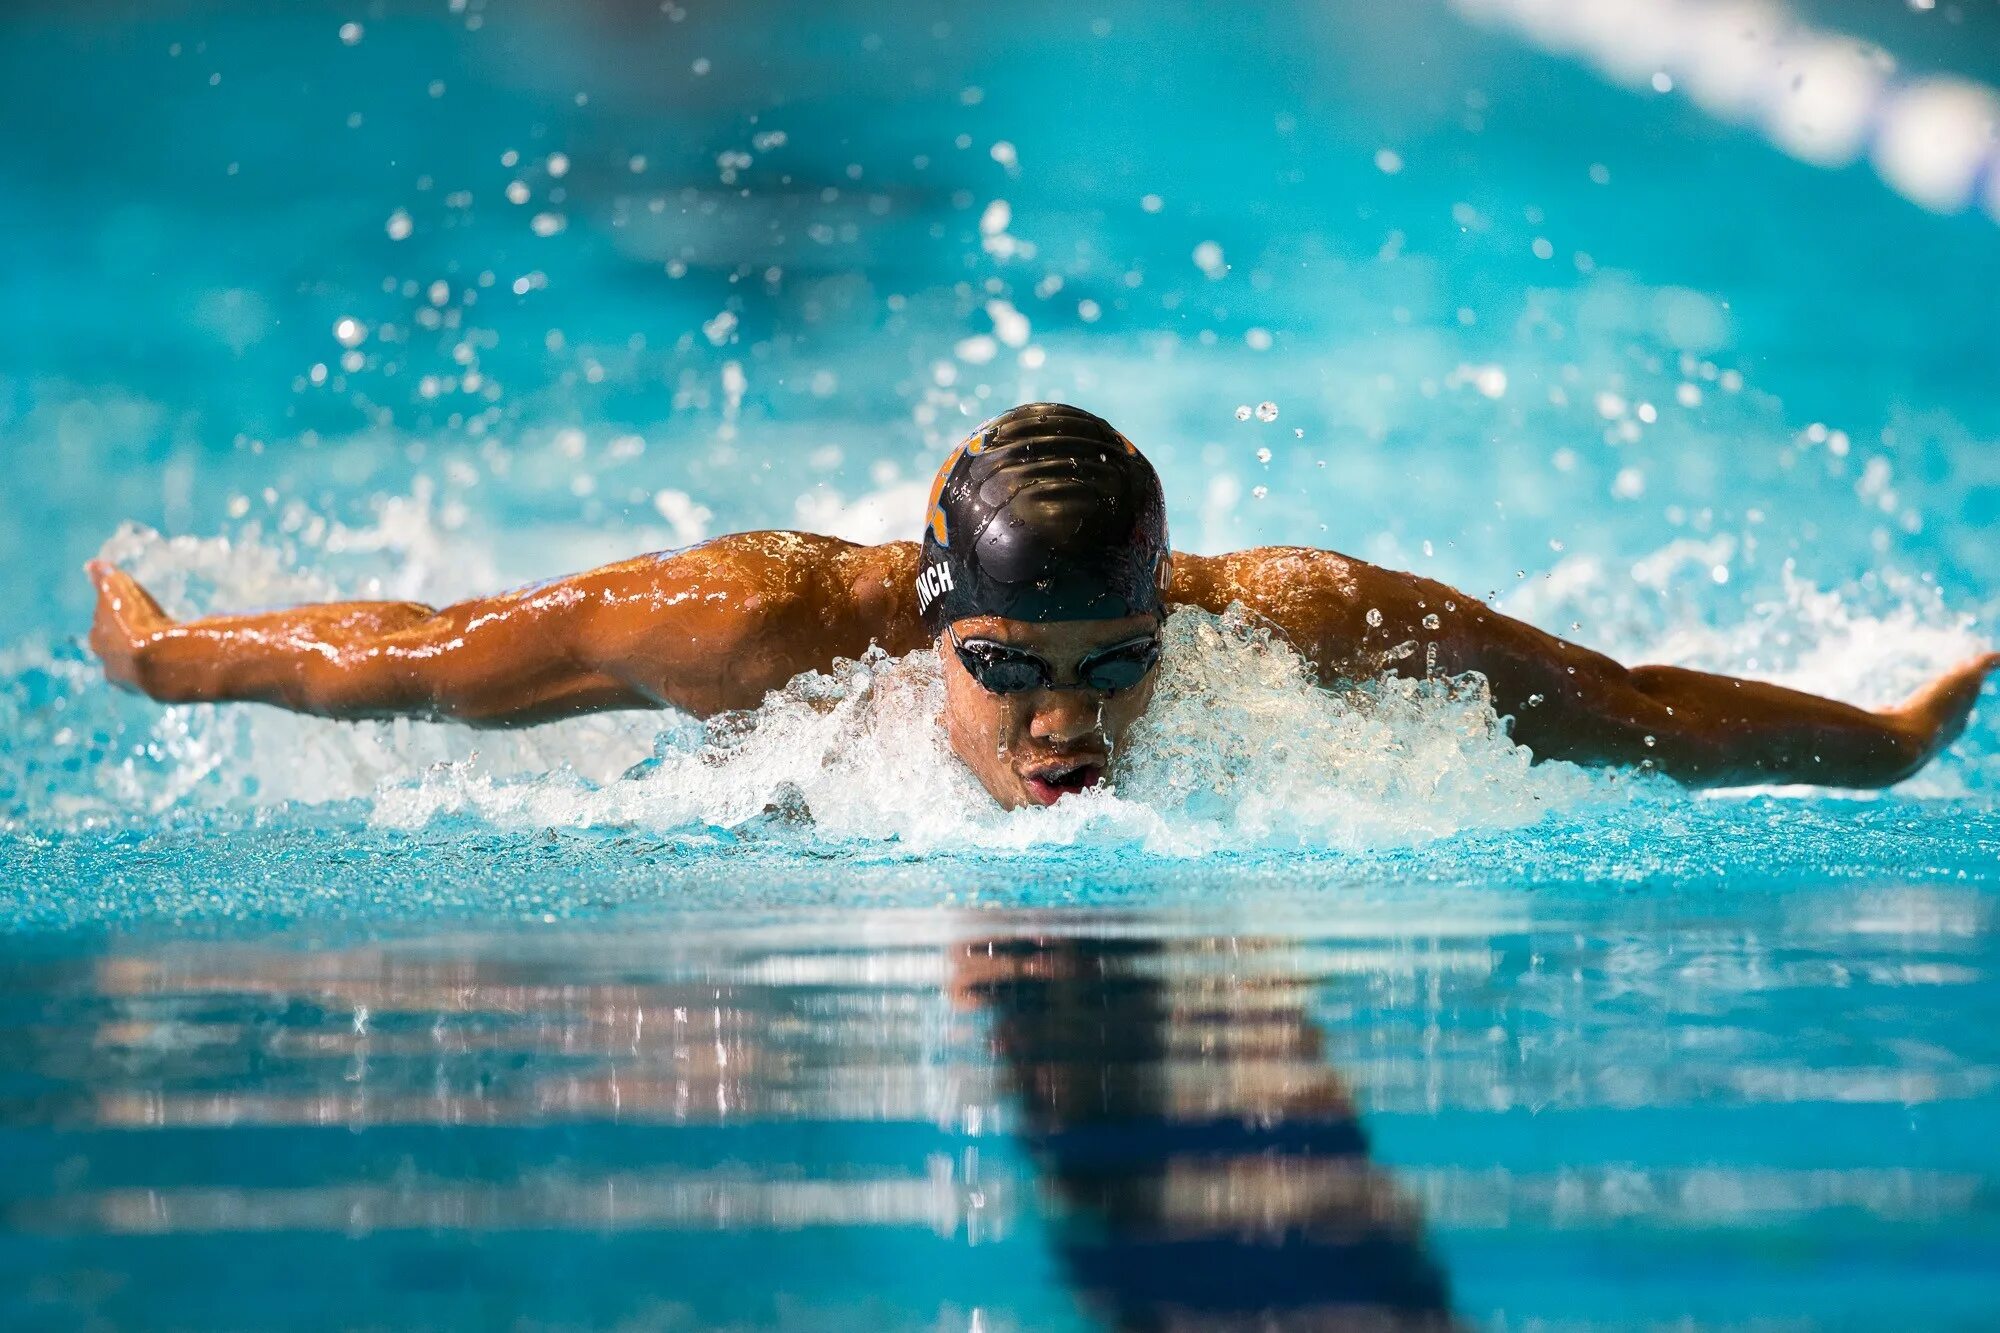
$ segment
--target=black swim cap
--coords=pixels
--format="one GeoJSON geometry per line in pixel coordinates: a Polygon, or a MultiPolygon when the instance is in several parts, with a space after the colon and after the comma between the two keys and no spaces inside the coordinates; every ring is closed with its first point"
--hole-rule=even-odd
{"type": "Polygon", "coordinates": [[[1124,436],[1094,414],[1060,403],[1031,403],[1014,408],[985,423],[945,460],[933,485],[916,586],[919,610],[933,637],[959,617],[986,615],[1033,622],[1105,619],[1161,612],[1170,554],[1162,488],[1153,468],[1124,436]]]}

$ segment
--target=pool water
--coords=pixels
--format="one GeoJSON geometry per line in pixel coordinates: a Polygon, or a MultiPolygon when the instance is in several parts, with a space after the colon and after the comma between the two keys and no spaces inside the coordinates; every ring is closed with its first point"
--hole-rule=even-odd
{"type": "Polygon", "coordinates": [[[1945,759],[1892,793],[1685,792],[1648,775],[1528,764],[1472,681],[1313,690],[1292,655],[1234,617],[1175,616],[1157,704],[1108,792],[1012,815],[991,809],[940,743],[932,656],[845,663],[721,724],[630,714],[498,735],[413,723],[340,726],[253,708],[162,708],[105,689],[84,647],[86,558],[118,558],[180,613],[358,594],[443,601],[749,526],[908,537],[936,460],[975,421],[1017,400],[1058,397],[1109,415],[1159,464],[1182,549],[1313,542],[1437,577],[1608,653],[1760,676],[1879,706],[1994,640],[2000,486],[1995,159],[1929,212],[1881,147],[1826,148],[1843,115],[1928,76],[2000,84],[2000,20],[1989,6],[1795,5],[1787,61],[1754,114],[1719,116],[1694,48],[1644,47],[1685,4],[1619,0],[1579,47],[1585,6],[1240,6],[1187,28],[1156,7],[587,4],[209,3],[13,7],[0,17],[8,318],[0,324],[0,1044],[0,1326],[10,1328],[1007,1329],[1119,1328],[1986,1329],[2000,1310],[2000,699],[1945,759]]]}
{"type": "Polygon", "coordinates": [[[9,1327],[1443,1327],[1439,1312],[1504,1327],[1982,1327],[2000,1296],[1992,1112],[2000,1039],[1973,1015],[1995,1006],[1994,819],[1980,822],[1981,863],[1952,865],[1934,835],[1865,818],[1857,842],[1892,837],[1926,864],[1889,876],[1866,854],[1843,860],[1844,816],[1752,802],[1676,839],[1680,876],[1551,880],[1265,861],[1176,877],[1087,858],[878,867],[742,864],[677,874],[673,847],[635,836],[499,836],[458,828],[384,840],[258,832],[113,851],[109,887],[242,884],[261,924],[135,925],[16,944],[6,961],[9,1327]],[[1741,825],[1797,821],[1830,837],[1827,857],[1788,881],[1697,869],[1701,845],[1741,825]],[[440,918],[416,927],[357,874],[425,894],[440,918]],[[1360,1307],[1403,1323],[1341,1323],[1360,1307]]]}

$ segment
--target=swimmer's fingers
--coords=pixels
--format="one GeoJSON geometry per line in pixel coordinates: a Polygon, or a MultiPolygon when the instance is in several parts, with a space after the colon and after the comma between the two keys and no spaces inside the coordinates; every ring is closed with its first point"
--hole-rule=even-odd
{"type": "Polygon", "coordinates": [[[91,649],[103,660],[107,677],[120,685],[137,686],[136,656],[152,633],[173,623],[156,601],[133,577],[103,560],[94,560],[85,567],[98,593],[89,642],[91,649]]]}
{"type": "Polygon", "coordinates": [[[1988,676],[2000,667],[2000,653],[1986,653],[1961,663],[1919,690],[1890,715],[1904,724],[1933,754],[1954,742],[1965,730],[1976,701],[1988,676]]]}

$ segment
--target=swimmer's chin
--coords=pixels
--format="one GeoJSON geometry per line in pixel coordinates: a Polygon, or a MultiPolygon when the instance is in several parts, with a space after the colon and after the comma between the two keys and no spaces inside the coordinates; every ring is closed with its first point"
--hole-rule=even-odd
{"type": "Polygon", "coordinates": [[[1103,786],[1107,773],[1103,763],[1080,763],[1064,768],[1046,768],[1032,774],[1021,774],[1022,785],[1032,805],[1051,806],[1064,797],[1103,786]]]}

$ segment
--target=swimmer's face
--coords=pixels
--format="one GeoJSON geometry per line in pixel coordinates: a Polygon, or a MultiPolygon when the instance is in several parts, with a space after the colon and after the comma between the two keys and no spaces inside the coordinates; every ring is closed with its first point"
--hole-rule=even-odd
{"type": "Polygon", "coordinates": [[[972,676],[952,642],[952,635],[976,653],[983,642],[1031,652],[1049,664],[1059,685],[1077,682],[1079,662],[1158,632],[1158,618],[1148,615],[1114,620],[1032,623],[985,616],[961,618],[937,642],[946,688],[945,720],[951,748],[1004,808],[1052,804],[1063,796],[1105,782],[1128,729],[1150,704],[1158,672],[1154,668],[1132,687],[1109,692],[1082,688],[1032,688],[1014,693],[994,693],[972,676]]]}

